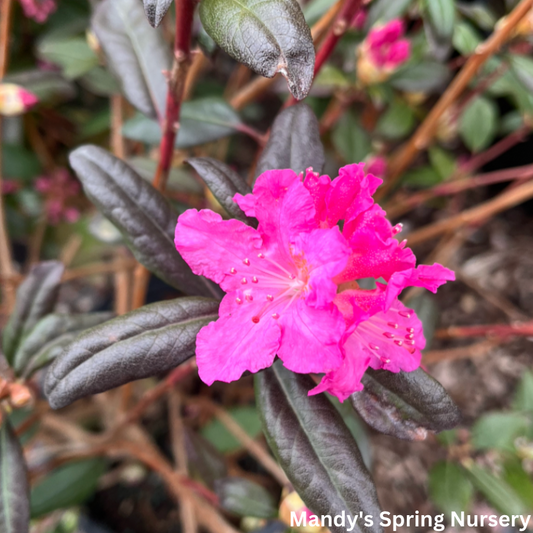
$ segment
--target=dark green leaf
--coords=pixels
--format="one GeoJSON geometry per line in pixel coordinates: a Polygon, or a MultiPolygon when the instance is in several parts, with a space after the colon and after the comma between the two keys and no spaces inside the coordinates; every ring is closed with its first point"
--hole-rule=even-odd
{"type": "Polygon", "coordinates": [[[451,40],[454,31],[455,15],[455,9],[454,0],[428,0],[426,4],[428,19],[437,36],[442,39],[451,40]]]}
{"type": "Polygon", "coordinates": [[[506,515],[520,515],[527,514],[528,510],[517,494],[508,483],[489,472],[472,461],[469,461],[464,464],[472,482],[477,490],[481,493],[494,508],[506,515]]]}
{"type": "Polygon", "coordinates": [[[2,340],[2,349],[8,361],[12,363],[23,336],[29,332],[43,316],[53,311],[57,298],[60,282],[64,269],[62,263],[55,261],[38,263],[32,269],[17,291],[16,305],[3,331],[2,340]]]}
{"type": "Polygon", "coordinates": [[[427,93],[435,91],[445,85],[449,77],[450,73],[448,67],[441,63],[429,61],[421,61],[421,62],[401,69],[391,77],[390,81],[391,85],[397,89],[407,92],[422,92],[427,93]]]}
{"type": "Polygon", "coordinates": [[[81,461],[66,464],[56,469],[39,482],[31,491],[31,518],[37,518],[58,509],[62,509],[78,505],[84,502],[95,492],[99,478],[105,472],[106,464],[104,460],[98,458],[81,461]]]}
{"type": "Polygon", "coordinates": [[[204,157],[202,158],[193,158],[186,160],[196,171],[205,182],[214,196],[222,206],[232,217],[252,225],[254,221],[248,218],[233,199],[236,193],[244,195],[251,193],[252,191],[249,185],[235,172],[229,167],[223,163],[212,158],[204,157]]]}
{"type": "Polygon", "coordinates": [[[177,216],[164,196],[142,178],[128,165],[105,150],[95,146],[88,145],[77,149],[70,155],[70,162],[83,185],[86,194],[106,217],[120,230],[136,259],[166,282],[188,294],[218,295],[215,286],[205,279],[194,275],[188,266],[175,249],[173,238],[177,216]]]}
{"type": "Polygon", "coordinates": [[[515,75],[528,91],[533,92],[533,61],[530,57],[518,55],[509,55],[509,57],[511,68],[515,75]]]}
{"type": "Polygon", "coordinates": [[[4,414],[4,420],[0,429],[0,533],[27,533],[29,529],[29,487],[26,466],[21,446],[4,414]]]}
{"type": "MultiPolygon", "coordinates": [[[[120,88],[114,76],[107,70],[102,67],[97,66],[85,74],[79,81],[87,90],[99,96],[106,96],[108,97],[120,93],[120,88]]],[[[108,119],[108,128],[110,123],[108,119]]]]}
{"type": "Polygon", "coordinates": [[[200,5],[200,18],[205,29],[215,42],[232,57],[263,76],[270,78],[279,72],[287,79],[290,92],[299,100],[306,97],[312,85],[315,56],[311,33],[297,0],[203,0],[200,5]]]}
{"type": "Polygon", "coordinates": [[[421,167],[410,170],[405,173],[402,178],[402,183],[409,186],[417,188],[426,188],[431,187],[441,182],[442,178],[440,174],[433,166],[426,165],[421,167]]]}
{"type": "Polygon", "coordinates": [[[258,484],[247,479],[235,477],[229,477],[218,480],[215,484],[215,491],[219,498],[220,504],[223,509],[238,516],[248,516],[267,519],[276,517],[278,510],[273,497],[265,488],[258,484]]]}
{"type": "Polygon", "coordinates": [[[343,158],[344,162],[349,163],[353,163],[363,161],[370,152],[371,148],[371,144],[370,139],[366,131],[360,126],[359,122],[352,113],[347,112],[342,116],[334,130],[332,136],[332,141],[335,148],[343,158]]]}
{"type": "Polygon", "coordinates": [[[404,102],[397,100],[391,104],[391,105],[383,115],[379,119],[376,126],[376,131],[385,137],[391,139],[399,139],[405,136],[413,129],[415,122],[414,114],[410,106],[404,102]]]}
{"type": "Polygon", "coordinates": [[[518,494],[528,510],[533,509],[533,483],[529,474],[523,469],[522,462],[516,456],[507,460],[504,465],[504,479],[514,490],[518,494]]]}
{"type": "Polygon", "coordinates": [[[80,398],[105,391],[135,380],[157,375],[176,367],[194,354],[197,334],[202,327],[218,317],[218,301],[202,298],[181,298],[148,305],[83,332],[66,348],[61,356],[54,361],[47,374],[45,384],[45,392],[52,408],[57,409],[65,406],[80,398]]]}
{"type": "Polygon", "coordinates": [[[466,146],[473,152],[478,152],[487,147],[493,139],[498,127],[498,109],[493,101],[483,97],[476,97],[465,109],[461,115],[459,129],[460,134],[466,146]]]}
{"type": "Polygon", "coordinates": [[[442,180],[446,180],[455,172],[457,165],[453,155],[438,146],[431,146],[428,151],[429,159],[434,170],[438,173],[442,180]]]}
{"type": "Polygon", "coordinates": [[[402,16],[411,2],[411,0],[374,0],[369,10],[365,25],[366,29],[370,29],[374,24],[378,23],[383,24],[391,20],[402,16]]]}
{"type": "Polygon", "coordinates": [[[533,412],[533,372],[527,370],[523,375],[518,386],[513,404],[513,410],[520,411],[533,412]]]}
{"type": "Polygon", "coordinates": [[[365,421],[376,430],[405,440],[424,440],[428,430],[437,432],[455,427],[460,422],[460,414],[456,406],[444,389],[436,380],[419,368],[412,372],[401,372],[397,374],[386,371],[380,371],[368,370],[363,377],[364,390],[353,394],[350,399],[354,407],[365,421]]]}
{"type": "Polygon", "coordinates": [[[41,172],[41,164],[35,154],[24,147],[20,145],[10,144],[5,143],[1,145],[2,153],[2,170],[5,176],[9,178],[13,178],[19,181],[29,181],[41,172]]]}
{"type": "MultiPolygon", "coordinates": [[[[233,436],[216,417],[203,427],[201,432],[203,437],[209,441],[217,450],[223,453],[228,453],[236,451],[242,448],[242,444],[233,436]]],[[[239,406],[228,410],[228,414],[247,432],[250,437],[255,438],[261,433],[261,424],[258,413],[256,408],[251,406],[239,406]]]]}
{"type": "Polygon", "coordinates": [[[146,20],[143,7],[139,0],[105,0],[97,7],[92,20],[92,27],[106,56],[110,68],[118,78],[125,96],[131,104],[144,114],[153,118],[164,116],[166,103],[167,85],[164,72],[170,70],[171,60],[169,50],[161,31],[152,29],[146,20]]]}
{"type": "Polygon", "coordinates": [[[456,6],[460,12],[474,22],[483,30],[492,31],[498,19],[489,6],[480,0],[476,2],[456,2],[456,6]]]}
{"type": "Polygon", "coordinates": [[[77,336],[78,332],[64,334],[56,338],[48,343],[36,352],[34,356],[30,359],[24,370],[22,377],[27,379],[38,370],[46,366],[58,357],[63,351],[77,336]]]}
{"type": "Polygon", "coordinates": [[[154,28],[159,26],[163,18],[172,4],[172,0],[144,0],[144,7],[147,18],[150,23],[154,28]]]}
{"type": "MultiPolygon", "coordinates": [[[[294,373],[284,368],[279,360],[270,368],[256,375],[256,396],[262,419],[264,432],[271,449],[296,490],[308,508],[317,515],[339,515],[343,512],[351,516],[358,516],[360,512],[373,517],[373,526],[367,527],[364,522],[358,521],[354,531],[367,533],[382,531],[379,518],[380,510],[374,485],[362,459],[352,435],[331,403],[324,395],[308,396],[308,391],[315,385],[309,376],[294,373]]],[[[346,533],[344,528],[332,526],[331,533],[346,533]]]]}
{"type": "Polygon", "coordinates": [[[97,325],[113,317],[113,313],[107,312],[92,313],[77,315],[49,314],[41,319],[29,332],[22,337],[18,348],[14,357],[13,367],[17,375],[20,375],[25,369],[30,360],[49,343],[55,339],[67,333],[78,332],[97,325]]]}
{"type": "Polygon", "coordinates": [[[436,464],[429,473],[429,494],[431,499],[436,506],[449,517],[453,511],[459,514],[462,512],[468,512],[473,498],[473,487],[464,469],[460,466],[454,463],[443,461],[436,464]]]}
{"type": "MultiPolygon", "coordinates": [[[[242,124],[239,115],[221,98],[209,97],[183,103],[180,116],[180,126],[175,144],[176,148],[188,148],[223,138],[236,133],[242,124]]],[[[123,127],[123,135],[130,139],[153,145],[159,145],[162,137],[161,129],[157,121],[156,121],[139,114],[126,122],[123,127]]]]}
{"type": "Polygon", "coordinates": [[[259,175],[268,170],[277,169],[291,169],[298,173],[303,172],[310,166],[317,172],[322,172],[325,161],[324,150],[320,138],[317,118],[311,109],[306,104],[300,104],[290,107],[279,113],[273,123],[269,140],[262,153],[257,165],[256,174],[259,175]]]}
{"type": "Polygon", "coordinates": [[[497,449],[511,451],[515,451],[514,442],[517,437],[524,434],[531,422],[527,417],[519,413],[513,412],[495,412],[491,413],[487,413],[478,419],[472,429],[472,446],[476,449],[480,450],[489,449],[497,449]]]}
{"type": "Polygon", "coordinates": [[[200,479],[208,486],[212,488],[216,480],[227,476],[227,472],[226,459],[209,441],[186,426],[184,428],[184,439],[189,469],[194,477],[200,479]]]}

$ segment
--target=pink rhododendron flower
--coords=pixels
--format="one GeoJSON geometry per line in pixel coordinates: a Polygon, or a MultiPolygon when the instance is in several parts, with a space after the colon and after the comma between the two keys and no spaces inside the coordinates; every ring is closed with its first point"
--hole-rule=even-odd
{"type": "Polygon", "coordinates": [[[20,0],[24,13],[26,17],[34,19],[37,23],[44,23],[48,18],[50,14],[54,12],[57,8],[56,0],[20,0]]]}
{"type": "Polygon", "coordinates": [[[257,180],[253,193],[246,196],[236,195],[235,199],[248,216],[255,216],[259,222],[257,231],[237,220],[225,220],[210,210],[189,210],[179,217],[175,235],[176,247],[195,273],[203,275],[218,283],[226,293],[219,310],[220,319],[202,329],[197,338],[197,360],[200,376],[208,385],[217,380],[228,382],[238,379],[245,370],[255,372],[271,365],[277,354],[288,368],[300,373],[321,372],[337,368],[343,362],[339,342],[345,330],[344,318],[333,303],[338,287],[332,280],[345,269],[350,250],[338,227],[319,228],[315,221],[316,211],[312,197],[297,174],[290,170],[264,172],[257,180]]]}
{"type": "Polygon", "coordinates": [[[27,111],[37,103],[38,101],[37,97],[29,91],[18,85],[9,83],[0,83],[0,115],[11,116],[19,115],[27,111]]]}
{"type": "Polygon", "coordinates": [[[435,292],[440,285],[455,278],[453,272],[439,265],[417,267],[413,252],[395,238],[402,225],[392,226],[372,197],[382,180],[365,173],[362,163],[343,167],[335,180],[308,170],[304,181],[291,170],[269,171],[259,176],[252,194],[245,196],[237,194],[234,199],[248,216],[258,218],[258,230],[235,220],[224,220],[214,212],[190,210],[179,217],[174,241],[177,249],[196,274],[205,275],[220,285],[227,293],[220,306],[220,318],[201,330],[197,339],[197,359],[200,376],[208,385],[216,380],[231,381],[239,378],[246,369],[254,372],[271,365],[277,354],[292,371],[303,373],[326,373],[321,382],[310,394],[327,391],[343,400],[361,387],[361,378],[368,367],[386,369],[394,372],[415,370],[419,365],[425,343],[419,319],[397,299],[404,287],[419,286],[435,292]],[[384,279],[374,290],[362,290],[356,281],[365,278],[384,279]],[[343,221],[341,233],[338,224],[343,221]]]}
{"type": "Polygon", "coordinates": [[[372,29],[365,40],[358,49],[359,57],[357,65],[357,71],[359,80],[365,84],[377,83],[385,80],[404,63],[409,59],[411,50],[409,41],[402,38],[404,34],[404,26],[401,20],[395,19],[382,26],[379,26],[372,29]]]}
{"type": "Polygon", "coordinates": [[[386,159],[380,156],[373,156],[367,159],[367,163],[365,169],[366,173],[371,174],[379,178],[383,178],[387,171],[387,163],[386,159]]]}
{"type": "Polygon", "coordinates": [[[73,201],[80,192],[80,186],[78,182],[74,180],[66,169],[58,169],[47,175],[38,177],[35,182],[35,189],[40,192],[45,196],[45,208],[48,219],[51,224],[57,224],[63,221],[70,223],[76,222],[80,218],[80,213],[78,209],[72,205],[73,201]]]}

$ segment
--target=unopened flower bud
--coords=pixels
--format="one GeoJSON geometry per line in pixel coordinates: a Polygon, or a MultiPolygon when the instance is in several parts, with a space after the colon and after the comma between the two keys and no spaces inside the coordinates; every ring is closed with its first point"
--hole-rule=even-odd
{"type": "Polygon", "coordinates": [[[9,116],[14,116],[19,115],[25,112],[35,105],[38,101],[36,96],[22,87],[15,84],[7,83],[2,83],[0,86],[0,115],[9,116]]]}

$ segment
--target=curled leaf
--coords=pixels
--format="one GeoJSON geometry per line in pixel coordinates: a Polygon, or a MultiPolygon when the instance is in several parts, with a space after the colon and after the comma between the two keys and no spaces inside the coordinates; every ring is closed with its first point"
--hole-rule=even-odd
{"type": "Polygon", "coordinates": [[[244,222],[251,224],[252,222],[244,213],[233,199],[236,193],[244,195],[248,194],[252,192],[251,187],[235,172],[229,167],[223,163],[212,158],[205,157],[199,158],[190,158],[187,161],[196,171],[205,182],[215,197],[225,210],[233,217],[244,222]]]}
{"type": "Polygon", "coordinates": [[[364,389],[353,394],[350,398],[352,404],[359,414],[371,427],[383,433],[407,440],[424,440],[428,430],[436,432],[454,428],[460,421],[461,417],[459,410],[444,388],[433,378],[421,369],[410,372],[401,372],[396,374],[386,371],[378,371],[368,370],[363,378],[364,389]]]}
{"type": "Polygon", "coordinates": [[[86,194],[100,210],[121,232],[137,260],[166,282],[188,294],[200,294],[206,296],[218,296],[218,289],[206,279],[193,274],[190,268],[175,249],[173,238],[177,215],[161,193],[136,173],[131,167],[102,148],[88,145],[77,149],[70,155],[70,162],[82,183],[86,194]]]}
{"type": "MultiPolygon", "coordinates": [[[[272,367],[256,375],[256,398],[259,407],[265,435],[272,451],[306,506],[315,514],[336,516],[344,513],[350,517],[373,516],[372,526],[359,518],[353,531],[358,532],[373,533],[382,531],[379,518],[380,510],[375,488],[370,475],[364,464],[355,441],[338,412],[324,395],[307,396],[309,390],[315,385],[309,376],[294,373],[283,367],[279,360],[272,367]]],[[[329,529],[334,533],[345,533],[345,529],[335,525],[329,529]]]]}
{"type": "Polygon", "coordinates": [[[203,0],[200,5],[200,17],[205,30],[221,48],[237,61],[244,64],[261,75],[270,78],[279,72],[287,79],[289,90],[299,100],[308,95],[313,78],[315,55],[311,33],[298,2],[294,0],[203,0]]]}
{"type": "Polygon", "coordinates": [[[256,174],[259,175],[267,170],[278,169],[291,169],[298,173],[310,167],[319,172],[323,169],[325,161],[324,150],[320,138],[318,121],[313,111],[306,104],[297,104],[286,109],[279,113],[272,126],[269,140],[262,153],[257,166],[256,174]]]}
{"type": "Polygon", "coordinates": [[[47,374],[45,384],[45,393],[52,408],[57,409],[65,406],[82,397],[106,391],[132,381],[160,374],[179,365],[194,354],[197,334],[201,328],[211,321],[218,319],[218,301],[202,298],[181,298],[148,305],[83,332],[66,348],[61,356],[54,361],[47,374]]]}
{"type": "Polygon", "coordinates": [[[26,278],[18,288],[15,307],[6,326],[3,331],[2,340],[2,349],[8,361],[12,363],[23,336],[29,332],[42,317],[52,311],[56,303],[60,283],[64,268],[62,263],[54,261],[40,263],[34,266],[26,278]]]}
{"type": "Polygon", "coordinates": [[[172,0],[144,0],[144,7],[146,16],[148,20],[152,27],[158,27],[169,8],[172,3],[172,0]]]}

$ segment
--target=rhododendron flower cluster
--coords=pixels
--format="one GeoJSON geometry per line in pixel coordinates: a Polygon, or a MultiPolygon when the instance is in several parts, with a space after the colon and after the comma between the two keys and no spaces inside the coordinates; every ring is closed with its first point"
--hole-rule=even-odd
{"type": "Polygon", "coordinates": [[[48,220],[52,224],[57,224],[63,221],[70,223],[76,222],[79,218],[80,214],[79,210],[71,204],[80,191],[80,186],[78,182],[74,180],[66,169],[60,168],[47,175],[38,177],[35,183],[35,189],[45,195],[45,208],[48,220]]]}
{"type": "Polygon", "coordinates": [[[382,82],[389,78],[391,74],[409,59],[411,50],[410,43],[407,39],[402,38],[405,31],[403,23],[400,19],[395,19],[382,26],[378,26],[373,28],[358,49],[357,75],[360,82],[366,85],[382,82]]]}
{"type": "Polygon", "coordinates": [[[0,83],[0,115],[9,116],[14,116],[19,115],[25,112],[35,105],[38,101],[37,97],[29,91],[18,85],[9,83],[0,83]]]}
{"type": "Polygon", "coordinates": [[[24,13],[26,17],[34,19],[36,22],[43,23],[47,20],[50,14],[54,12],[57,8],[56,0],[20,0],[24,13]]]}
{"type": "Polygon", "coordinates": [[[424,340],[421,324],[416,315],[397,299],[404,287],[419,286],[435,292],[445,281],[454,279],[453,272],[439,265],[417,267],[413,252],[395,238],[401,227],[392,227],[372,197],[382,180],[365,173],[362,163],[343,167],[334,181],[309,169],[303,177],[290,170],[267,171],[257,179],[253,192],[245,196],[238,194],[233,198],[247,215],[258,219],[257,230],[237,220],[226,220],[210,210],[189,210],[179,217],[175,235],[176,247],[195,273],[210,278],[227,293],[220,304],[219,319],[203,328],[197,336],[197,360],[200,378],[209,385],[218,380],[228,382],[238,379],[244,371],[256,372],[271,365],[277,355],[288,369],[301,373],[324,373],[322,381],[310,394],[327,391],[343,400],[362,387],[361,379],[367,368],[412,371],[419,367],[424,340]],[[383,279],[374,290],[362,290],[356,281],[365,278],[383,279]]]}

